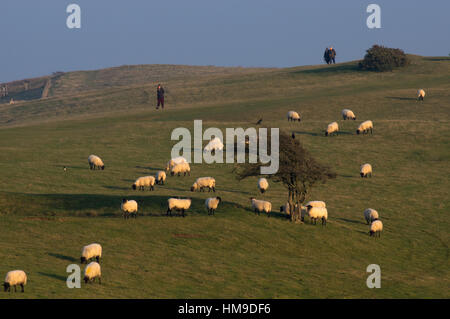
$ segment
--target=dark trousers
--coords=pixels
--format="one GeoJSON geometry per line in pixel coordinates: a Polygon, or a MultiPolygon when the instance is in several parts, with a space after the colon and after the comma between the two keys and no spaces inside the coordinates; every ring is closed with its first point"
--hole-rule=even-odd
{"type": "Polygon", "coordinates": [[[157,106],[157,108],[159,108],[160,104],[163,109],[164,107],[164,97],[158,97],[157,106]]]}

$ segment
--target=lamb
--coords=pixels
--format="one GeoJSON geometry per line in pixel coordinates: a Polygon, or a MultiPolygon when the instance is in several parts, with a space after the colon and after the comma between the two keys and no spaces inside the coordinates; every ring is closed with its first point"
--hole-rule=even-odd
{"type": "Polygon", "coordinates": [[[155,176],[156,182],[156,184],[163,185],[166,179],[166,175],[165,171],[158,171],[155,176]]]}
{"type": "Polygon", "coordinates": [[[345,120],[349,119],[356,120],[356,116],[355,116],[353,111],[349,109],[343,109],[342,112],[343,119],[345,120]]]}
{"type": "Polygon", "coordinates": [[[329,124],[325,132],[325,136],[328,136],[334,133],[337,135],[339,130],[338,124],[337,122],[333,122],[329,124]]]}
{"type": "Polygon", "coordinates": [[[16,293],[17,291],[17,285],[20,285],[22,294],[24,291],[24,287],[27,283],[27,276],[25,272],[21,270],[12,270],[14,271],[9,271],[6,275],[3,285],[4,287],[4,291],[7,292],[7,291],[11,292],[11,287],[14,286],[14,289],[16,293]]]}
{"type": "Polygon", "coordinates": [[[361,165],[360,170],[360,174],[361,178],[370,176],[371,178],[372,176],[372,168],[371,164],[366,163],[366,164],[361,165]]]}
{"type": "Polygon", "coordinates": [[[98,278],[99,284],[101,284],[101,268],[99,263],[95,262],[90,262],[86,267],[84,273],[84,279],[85,283],[91,282],[95,282],[95,278],[98,278]]]}
{"type": "Polygon", "coordinates": [[[258,188],[262,194],[265,193],[265,190],[266,192],[269,186],[269,184],[266,178],[260,178],[258,181],[258,188]]]}
{"type": "Polygon", "coordinates": [[[208,215],[214,215],[215,211],[222,200],[221,201],[221,197],[210,197],[212,198],[207,198],[205,202],[205,205],[208,212],[208,215]]]}
{"type": "Polygon", "coordinates": [[[208,189],[210,193],[211,189],[215,192],[216,181],[215,180],[213,177],[201,177],[197,179],[191,187],[191,192],[198,191],[196,190],[203,191],[204,191],[204,188],[208,188],[208,189]]]}
{"type": "Polygon", "coordinates": [[[152,191],[154,190],[155,180],[156,180],[154,176],[142,176],[144,177],[140,177],[133,183],[132,188],[134,190],[138,189],[144,191],[145,189],[145,187],[149,187],[149,190],[152,191]]]}
{"type": "Polygon", "coordinates": [[[180,176],[182,172],[186,177],[186,172],[190,177],[190,165],[187,163],[179,163],[181,164],[177,164],[171,168],[171,176],[174,176],[176,173],[179,177],[180,176]]]}
{"type": "Polygon", "coordinates": [[[88,161],[91,170],[95,170],[96,168],[104,170],[105,166],[103,162],[100,157],[97,156],[92,154],[88,157],[88,161]]]}
{"type": "Polygon", "coordinates": [[[172,215],[172,210],[182,211],[181,212],[183,217],[185,217],[185,211],[189,209],[191,205],[192,200],[190,198],[186,199],[169,198],[168,200],[168,204],[167,215],[172,215]]]}
{"type": "Polygon", "coordinates": [[[133,216],[131,217],[137,218],[138,205],[136,201],[134,200],[128,200],[124,198],[125,199],[122,199],[121,209],[123,212],[123,217],[126,219],[128,219],[131,214],[133,216]]]}
{"type": "Polygon", "coordinates": [[[289,111],[287,114],[288,121],[299,121],[300,123],[301,119],[300,116],[297,112],[293,111],[289,111]]]}
{"type": "Polygon", "coordinates": [[[357,134],[359,135],[361,133],[365,134],[369,132],[369,129],[371,134],[373,133],[373,125],[372,121],[368,120],[361,123],[356,131],[357,134]]]}
{"type": "Polygon", "coordinates": [[[381,232],[383,229],[383,223],[381,222],[382,221],[377,219],[373,221],[372,222],[370,226],[370,230],[369,232],[370,236],[376,236],[377,233],[379,238],[381,236],[381,232]]]}
{"type": "Polygon", "coordinates": [[[367,224],[369,224],[378,219],[379,217],[378,213],[375,209],[369,208],[364,211],[364,217],[366,221],[367,224]]]}
{"type": "Polygon", "coordinates": [[[309,205],[305,207],[307,208],[307,213],[308,214],[311,220],[315,225],[318,219],[321,219],[322,221],[322,225],[326,225],[326,224],[328,217],[327,207],[316,207],[309,205]]]}
{"type": "Polygon", "coordinates": [[[94,243],[83,247],[81,254],[80,262],[81,264],[86,263],[90,260],[90,259],[95,258],[97,262],[99,262],[101,257],[102,257],[102,248],[100,244],[94,243]]]}
{"type": "Polygon", "coordinates": [[[166,169],[167,172],[172,169],[175,165],[183,163],[187,163],[187,160],[183,157],[179,156],[181,157],[172,158],[167,164],[166,169]]]}
{"type": "Polygon", "coordinates": [[[267,212],[268,217],[270,217],[270,213],[272,209],[272,205],[270,202],[261,200],[258,200],[252,197],[251,196],[252,207],[256,215],[256,212],[259,216],[260,214],[260,213],[264,211],[266,214],[267,212]]]}
{"type": "Polygon", "coordinates": [[[205,152],[210,152],[214,154],[215,151],[222,151],[224,147],[224,145],[220,139],[221,138],[216,137],[213,139],[205,146],[204,151],[205,152]]]}
{"type": "Polygon", "coordinates": [[[419,89],[418,92],[418,99],[419,101],[423,101],[425,96],[425,91],[423,89],[419,89]]]}

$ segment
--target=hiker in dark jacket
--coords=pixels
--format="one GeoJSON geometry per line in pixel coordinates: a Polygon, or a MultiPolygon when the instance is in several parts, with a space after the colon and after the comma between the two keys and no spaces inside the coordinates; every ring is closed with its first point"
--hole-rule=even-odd
{"type": "Polygon", "coordinates": [[[157,92],[157,105],[156,109],[158,109],[161,104],[162,110],[164,107],[164,91],[163,87],[159,84],[158,83],[157,92]]]}
{"type": "Polygon", "coordinates": [[[330,64],[330,61],[329,50],[327,47],[324,53],[324,59],[327,64],[330,64]]]}
{"type": "Polygon", "coordinates": [[[335,64],[336,51],[335,50],[333,47],[330,47],[329,51],[330,61],[330,65],[332,61],[333,64],[335,64]]]}

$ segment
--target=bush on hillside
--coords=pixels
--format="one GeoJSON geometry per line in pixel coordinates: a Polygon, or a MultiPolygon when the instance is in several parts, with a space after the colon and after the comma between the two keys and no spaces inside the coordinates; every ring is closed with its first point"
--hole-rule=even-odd
{"type": "Polygon", "coordinates": [[[386,48],[386,47],[378,45],[373,45],[367,52],[363,60],[359,64],[359,68],[363,70],[383,72],[384,71],[392,71],[394,68],[403,67],[409,64],[409,60],[403,50],[399,49],[386,48]]]}

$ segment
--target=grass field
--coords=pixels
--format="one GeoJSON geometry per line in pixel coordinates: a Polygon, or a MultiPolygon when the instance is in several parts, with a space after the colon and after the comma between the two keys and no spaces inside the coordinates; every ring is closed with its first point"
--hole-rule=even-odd
{"type": "Polygon", "coordinates": [[[172,67],[168,69],[139,66],[131,74],[129,69],[109,71],[109,76],[79,72],[63,74],[52,87],[49,98],[0,107],[0,276],[13,269],[24,269],[30,278],[24,294],[1,293],[0,298],[450,298],[449,240],[450,108],[450,58],[412,56],[413,62],[408,68],[388,73],[369,73],[357,71],[355,62],[327,66],[313,66],[282,69],[245,69],[232,71],[225,68],[195,69],[172,67]],[[256,178],[237,182],[230,164],[191,164],[191,177],[168,177],[167,183],[152,192],[134,192],[130,186],[136,178],[164,168],[175,142],[169,139],[175,127],[193,128],[193,119],[203,119],[203,127],[252,127],[261,116],[264,125],[293,131],[316,158],[336,170],[337,178],[314,188],[307,200],[326,200],[329,214],[328,226],[289,223],[276,209],[286,201],[287,193],[281,185],[272,183],[266,195],[257,194],[256,178]],[[94,241],[103,245],[102,285],[82,285],[82,289],[68,289],[66,267],[79,261],[81,248],[94,241]],[[215,176],[218,193],[224,201],[214,216],[208,216],[203,204],[209,193],[191,193],[188,188],[199,176],[215,176]],[[168,196],[191,196],[194,204],[185,218],[164,216],[168,196]],[[369,237],[362,211],[369,207],[377,209],[385,229],[379,239],[369,237]],[[150,70],[160,73],[168,92],[164,111],[155,110],[154,84],[146,82],[159,76],[141,74],[150,70]],[[250,211],[250,196],[271,200],[275,212],[272,217],[256,216],[250,211]],[[139,218],[123,221],[119,205],[124,197],[134,199],[139,203],[139,218]],[[366,268],[370,263],[381,266],[381,289],[368,289],[366,268]],[[98,154],[105,162],[105,171],[89,171],[87,160],[88,154],[98,154]],[[356,136],[355,131],[359,123],[368,119],[374,121],[374,135],[356,136]],[[339,121],[341,135],[326,138],[322,132],[331,121],[339,121]],[[372,179],[360,179],[359,165],[370,162],[374,171],[372,179]],[[303,118],[301,123],[288,123],[285,116],[290,109],[299,111],[303,118]],[[357,116],[357,121],[343,121],[340,113],[343,108],[351,108],[357,116]],[[424,88],[427,94],[424,102],[416,102],[417,88],[424,88]]]}

